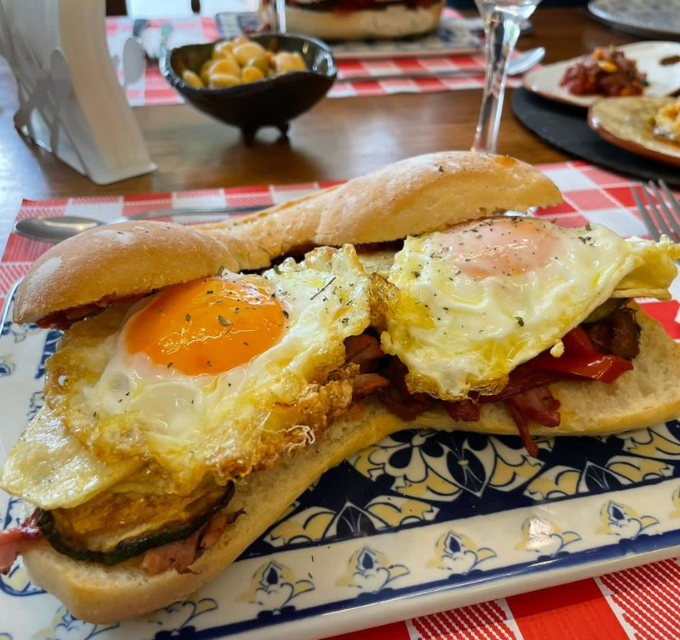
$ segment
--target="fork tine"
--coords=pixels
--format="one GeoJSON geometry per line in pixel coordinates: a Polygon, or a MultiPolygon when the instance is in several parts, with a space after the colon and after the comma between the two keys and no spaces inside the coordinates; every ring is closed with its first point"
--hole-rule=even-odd
{"type": "MultiPolygon", "coordinates": [[[[634,185],[631,189],[633,196],[644,223],[653,240],[659,241],[661,234],[655,222],[651,217],[645,205],[642,201],[634,185]]],[[[642,190],[642,184],[636,185],[642,190]]]]}
{"type": "Polygon", "coordinates": [[[675,217],[666,203],[657,185],[650,181],[649,183],[648,183],[665,215],[663,218],[665,226],[671,232],[668,234],[670,238],[676,240],[680,239],[680,223],[675,217]]]}
{"type": "Polygon", "coordinates": [[[671,217],[676,222],[680,225],[680,203],[663,180],[659,180],[659,184],[672,208],[674,213],[671,217]]]}
{"type": "Polygon", "coordinates": [[[650,193],[650,189],[642,185],[642,191],[648,203],[648,209],[654,221],[654,224],[661,233],[670,237],[674,234],[668,225],[657,204],[655,203],[653,195],[650,193]]]}

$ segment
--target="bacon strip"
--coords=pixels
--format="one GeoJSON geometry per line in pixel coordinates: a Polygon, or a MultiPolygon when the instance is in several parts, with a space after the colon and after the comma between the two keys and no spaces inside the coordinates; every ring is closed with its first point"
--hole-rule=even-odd
{"type": "Polygon", "coordinates": [[[382,390],[378,394],[379,399],[385,404],[388,410],[404,420],[411,421],[432,406],[434,400],[426,393],[417,393],[413,394],[409,392],[405,380],[407,368],[397,357],[391,359],[386,371],[386,375],[390,382],[390,386],[382,390]]]}
{"type": "Polygon", "coordinates": [[[449,415],[454,421],[477,422],[480,418],[480,409],[478,403],[471,399],[466,399],[455,402],[445,402],[444,405],[445,409],[449,415]]]}
{"type": "Polygon", "coordinates": [[[612,354],[630,360],[636,357],[639,352],[639,346],[640,328],[636,321],[635,311],[627,306],[613,311],[608,317],[601,321],[583,326],[597,351],[607,354],[612,354]]]}
{"type": "Polygon", "coordinates": [[[553,397],[547,385],[530,389],[509,398],[505,401],[519,430],[522,441],[529,455],[538,457],[539,450],[529,433],[528,426],[530,419],[544,426],[551,428],[559,426],[561,419],[559,411],[560,402],[553,397]]]}
{"type": "Polygon", "coordinates": [[[379,390],[387,387],[390,385],[390,381],[376,373],[367,373],[357,375],[352,381],[352,397],[354,401],[365,397],[379,390]]]}
{"type": "Polygon", "coordinates": [[[0,574],[8,574],[16,559],[26,548],[33,545],[41,539],[43,535],[38,525],[38,512],[36,511],[20,525],[0,532],[0,574]]]}
{"type": "Polygon", "coordinates": [[[528,427],[530,421],[534,421],[546,427],[553,428],[559,426],[561,419],[558,409],[560,405],[559,401],[553,397],[547,384],[524,388],[524,381],[520,381],[516,386],[513,394],[507,394],[505,389],[501,393],[494,396],[480,396],[475,399],[470,399],[454,402],[445,402],[444,406],[448,414],[456,421],[477,422],[480,418],[480,405],[501,401],[505,401],[513,419],[517,426],[523,443],[528,453],[534,457],[538,456],[539,451],[537,445],[532,441],[528,427]]]}
{"type": "Polygon", "coordinates": [[[365,333],[355,336],[348,337],[344,342],[346,350],[346,362],[359,365],[361,374],[375,371],[380,361],[385,355],[380,346],[378,338],[370,334],[365,333]]]}

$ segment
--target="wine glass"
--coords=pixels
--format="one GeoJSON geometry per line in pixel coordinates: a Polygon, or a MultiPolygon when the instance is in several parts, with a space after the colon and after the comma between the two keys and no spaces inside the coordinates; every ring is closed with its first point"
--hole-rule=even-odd
{"type": "Polygon", "coordinates": [[[270,30],[276,33],[286,33],[286,0],[269,0],[269,4],[271,13],[270,30]]]}
{"type": "Polygon", "coordinates": [[[507,64],[513,52],[520,33],[522,23],[532,15],[541,0],[474,0],[484,22],[486,41],[486,67],[485,84],[480,113],[472,150],[491,153],[497,153],[497,143],[507,75],[507,64]]]}

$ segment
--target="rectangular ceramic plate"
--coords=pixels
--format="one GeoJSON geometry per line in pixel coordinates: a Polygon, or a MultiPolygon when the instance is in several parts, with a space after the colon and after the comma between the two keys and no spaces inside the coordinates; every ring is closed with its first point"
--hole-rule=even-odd
{"type": "MultiPolygon", "coordinates": [[[[381,40],[336,42],[330,43],[334,57],[339,60],[359,58],[363,59],[382,58],[415,57],[479,53],[482,49],[482,42],[477,29],[477,21],[468,22],[464,19],[443,16],[436,32],[422,36],[392,40],[381,40]]],[[[223,12],[216,15],[217,26],[224,38],[232,38],[258,28],[260,24],[256,13],[235,13],[223,12]]]]}
{"type": "MultiPolygon", "coordinates": [[[[112,625],[98,626],[75,619],[54,598],[31,585],[21,565],[0,580],[0,640],[46,639],[51,640],[136,640],[180,638],[269,638],[297,640],[327,636],[574,580],[675,555],[680,541],[680,422],[674,421],[645,430],[602,438],[566,438],[540,442],[540,461],[527,456],[518,438],[409,430],[393,435],[328,472],[293,505],[287,514],[217,579],[187,601],[174,604],[147,617],[112,625]]],[[[11,323],[5,315],[0,338],[0,397],[2,401],[1,459],[43,402],[41,391],[45,360],[55,349],[60,333],[11,323]]],[[[7,528],[26,516],[22,503],[1,493],[0,510],[7,528]]]]}

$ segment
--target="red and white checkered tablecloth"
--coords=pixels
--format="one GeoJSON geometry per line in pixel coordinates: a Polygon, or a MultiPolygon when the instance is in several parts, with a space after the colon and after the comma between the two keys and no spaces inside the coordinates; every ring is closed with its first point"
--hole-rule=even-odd
{"type": "MultiPolygon", "coordinates": [[[[680,563],[673,559],[548,589],[500,599],[336,637],[335,640],[551,640],[596,638],[600,640],[654,640],[680,637],[680,563]]],[[[218,206],[267,205],[285,201],[311,191],[322,189],[335,183],[307,183],[303,184],[218,189],[135,196],[71,198],[38,201],[24,200],[17,218],[45,215],[87,215],[108,221],[142,211],[193,206],[218,206]]],[[[589,222],[605,224],[622,235],[647,235],[630,192],[631,181],[583,162],[569,162],[539,166],[562,190],[565,203],[539,212],[569,226],[584,226],[589,222]]],[[[50,246],[11,233],[0,266],[0,303],[4,301],[13,284],[26,273],[32,262],[50,246]]],[[[673,301],[644,304],[646,311],[660,320],[672,337],[680,341],[679,292],[676,284],[673,301]]]]}
{"type": "MultiPolygon", "coordinates": [[[[379,59],[338,60],[338,80],[328,93],[328,97],[340,97],[386,95],[398,93],[426,93],[465,89],[481,89],[484,84],[485,60],[483,55],[443,55],[445,56],[403,57],[379,59]],[[342,81],[344,77],[361,76],[366,77],[380,73],[403,74],[417,72],[442,72],[463,69],[475,69],[479,74],[460,77],[435,77],[424,79],[411,79],[401,78],[371,82],[359,82],[355,83],[342,81]]],[[[133,106],[181,104],[184,99],[163,79],[156,62],[147,60],[145,72],[141,79],[127,88],[126,92],[129,103],[133,106]]],[[[183,19],[152,20],[146,29],[160,31],[160,26],[165,22],[172,24],[171,46],[214,41],[221,37],[214,18],[196,16],[183,19]]],[[[110,53],[120,59],[125,41],[131,35],[134,19],[126,17],[107,18],[107,37],[110,53]]],[[[519,86],[521,80],[517,78],[508,78],[508,86],[519,86]]],[[[117,71],[122,83],[122,68],[117,71]]]]}
{"type": "MultiPolygon", "coordinates": [[[[133,106],[179,104],[184,102],[183,98],[173,89],[161,74],[157,62],[146,60],[145,72],[139,81],[127,87],[126,92],[129,104],[133,106]]],[[[160,28],[163,23],[170,23],[172,27],[173,46],[214,41],[221,37],[214,19],[196,16],[180,19],[152,20],[145,29],[155,31],[160,45],[160,28]]],[[[108,49],[111,54],[121,60],[124,43],[132,34],[134,19],[126,17],[115,17],[106,19],[108,49]]],[[[122,68],[119,64],[118,73],[121,84],[123,79],[122,68]]]]}

